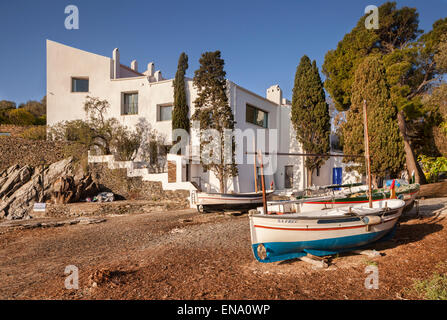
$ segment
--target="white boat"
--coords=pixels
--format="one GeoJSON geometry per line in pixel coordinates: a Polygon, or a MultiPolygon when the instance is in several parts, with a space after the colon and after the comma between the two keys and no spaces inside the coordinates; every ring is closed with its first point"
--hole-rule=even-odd
{"type": "MultiPolygon", "coordinates": [[[[344,207],[369,202],[368,196],[366,190],[363,192],[361,191],[343,195],[341,194],[329,196],[316,197],[302,198],[299,206],[296,207],[297,213],[310,212],[317,210],[324,210],[333,208],[344,207]]],[[[408,185],[403,185],[395,189],[397,198],[405,201],[405,206],[404,210],[408,211],[412,208],[415,200],[419,192],[420,187],[419,184],[406,184],[408,185]]],[[[380,189],[376,189],[372,191],[372,201],[374,202],[392,198],[391,197],[391,190],[384,188],[380,189]]],[[[269,213],[270,209],[268,209],[269,213]]]]}
{"type": "MultiPolygon", "coordinates": [[[[196,206],[198,211],[203,212],[227,210],[234,210],[243,211],[251,209],[255,209],[263,203],[263,196],[262,192],[242,193],[210,193],[191,191],[191,203],[196,206]]],[[[269,199],[271,195],[273,195],[274,190],[266,191],[266,198],[269,199]]]]}
{"type": "Polygon", "coordinates": [[[389,199],[373,202],[373,207],[369,208],[368,203],[333,209],[302,213],[266,214],[258,213],[249,215],[252,247],[255,258],[261,262],[272,262],[298,258],[310,254],[318,256],[323,256],[351,250],[370,244],[390,234],[396,225],[398,219],[401,215],[405,202],[399,199],[389,199]]]}

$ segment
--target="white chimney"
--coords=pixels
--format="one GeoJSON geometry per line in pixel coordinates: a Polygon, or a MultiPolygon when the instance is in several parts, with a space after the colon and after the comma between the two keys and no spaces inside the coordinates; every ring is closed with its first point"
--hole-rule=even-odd
{"type": "Polygon", "coordinates": [[[131,63],[131,69],[137,72],[138,72],[138,64],[137,60],[133,60],[131,63]]]}
{"type": "Polygon", "coordinates": [[[150,62],[147,67],[146,75],[150,77],[153,76],[154,76],[155,66],[156,65],[152,62],[150,62]]]}
{"type": "Polygon", "coordinates": [[[114,79],[118,79],[120,76],[120,55],[118,47],[113,50],[113,77],[114,79]]]}
{"type": "Polygon", "coordinates": [[[154,75],[155,79],[157,82],[163,80],[161,71],[156,71],[154,75]]]}
{"type": "Polygon", "coordinates": [[[279,86],[280,85],[274,85],[267,89],[266,96],[267,99],[279,105],[281,105],[283,99],[282,98],[282,91],[279,86]]]}

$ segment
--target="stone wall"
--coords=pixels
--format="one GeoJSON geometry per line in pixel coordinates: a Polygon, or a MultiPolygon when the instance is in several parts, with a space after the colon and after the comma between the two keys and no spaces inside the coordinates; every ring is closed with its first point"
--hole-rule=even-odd
{"type": "Polygon", "coordinates": [[[127,169],[109,169],[106,164],[101,163],[97,164],[89,164],[89,171],[92,175],[93,179],[98,183],[103,190],[112,192],[116,195],[117,199],[158,201],[176,201],[186,208],[189,207],[188,196],[189,198],[189,191],[183,190],[171,191],[167,190],[163,190],[161,182],[142,181],[141,177],[127,177],[127,169]]]}
{"type": "Polygon", "coordinates": [[[11,137],[15,137],[20,136],[21,133],[32,126],[21,126],[9,125],[1,124],[0,127],[0,133],[9,133],[11,137]]]}
{"type": "Polygon", "coordinates": [[[158,201],[152,201],[139,200],[135,201],[119,201],[107,203],[75,203],[63,205],[52,204],[48,204],[45,216],[48,217],[73,217],[100,216],[114,215],[135,214],[140,214],[154,212],[162,212],[181,209],[185,208],[180,201],[172,201],[166,200],[162,202],[158,201]]]}
{"type": "Polygon", "coordinates": [[[39,166],[43,160],[48,165],[62,160],[71,155],[68,153],[77,153],[69,148],[75,145],[64,142],[33,140],[29,140],[17,137],[0,136],[0,171],[8,168],[16,164],[23,166],[28,165],[33,166],[39,166]]]}
{"type": "Polygon", "coordinates": [[[434,183],[423,185],[421,185],[419,195],[419,197],[424,198],[445,197],[447,197],[447,181],[441,181],[443,182],[434,183]]]}

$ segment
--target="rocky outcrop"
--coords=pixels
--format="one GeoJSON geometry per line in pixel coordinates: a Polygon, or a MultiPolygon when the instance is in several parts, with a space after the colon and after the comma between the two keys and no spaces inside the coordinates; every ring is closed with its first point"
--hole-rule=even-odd
{"type": "Polygon", "coordinates": [[[65,204],[73,202],[77,202],[84,198],[88,197],[92,197],[100,191],[98,185],[93,181],[91,176],[87,175],[80,178],[75,177],[71,176],[61,176],[57,178],[53,185],[51,193],[51,203],[58,204],[65,204]]]}
{"type": "Polygon", "coordinates": [[[72,158],[68,158],[52,164],[44,170],[27,166],[14,165],[0,173],[0,218],[5,218],[10,220],[30,218],[32,209],[35,202],[44,202],[51,199],[60,203],[65,203],[77,201],[83,197],[93,195],[99,193],[99,187],[92,180],[90,176],[86,175],[79,171],[74,174],[74,163],[72,158]],[[66,181],[69,181],[68,187],[66,181]],[[61,186],[61,181],[64,181],[61,186]]]}

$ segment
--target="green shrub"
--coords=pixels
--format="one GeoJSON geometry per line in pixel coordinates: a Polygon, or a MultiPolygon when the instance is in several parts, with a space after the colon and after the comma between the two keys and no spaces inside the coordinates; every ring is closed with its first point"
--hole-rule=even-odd
{"type": "Polygon", "coordinates": [[[23,109],[14,109],[7,112],[8,121],[11,125],[12,124],[20,126],[24,126],[33,125],[35,122],[35,117],[29,112],[23,109]]]}
{"type": "Polygon", "coordinates": [[[429,157],[422,155],[417,159],[422,163],[422,168],[426,177],[428,182],[432,183],[438,181],[438,177],[440,173],[445,172],[447,172],[447,158],[445,157],[429,157]]]}
{"type": "Polygon", "coordinates": [[[35,118],[35,125],[46,125],[46,116],[44,115],[42,116],[38,116],[40,117],[35,118]]]}
{"type": "Polygon", "coordinates": [[[23,138],[31,140],[46,140],[47,133],[46,126],[33,126],[35,127],[31,127],[23,131],[20,135],[23,138]]]}
{"type": "Polygon", "coordinates": [[[447,275],[444,275],[436,273],[429,279],[419,281],[415,281],[413,285],[413,290],[421,297],[428,300],[447,300],[447,275]]]}

